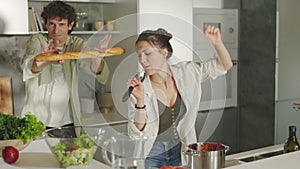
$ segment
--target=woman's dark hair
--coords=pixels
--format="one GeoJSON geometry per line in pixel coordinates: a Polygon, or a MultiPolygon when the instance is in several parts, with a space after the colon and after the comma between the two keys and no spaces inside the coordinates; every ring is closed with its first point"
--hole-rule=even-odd
{"type": "MultiPolygon", "coordinates": [[[[75,8],[69,5],[62,1],[55,1],[51,2],[46,6],[43,9],[43,13],[42,11],[41,16],[43,19],[45,24],[46,24],[48,19],[53,19],[51,18],[59,17],[62,19],[67,19],[68,21],[68,25],[72,23],[74,20],[74,26],[76,23],[76,13],[75,8]]],[[[68,31],[69,35],[71,33],[73,29],[68,31]]]]}
{"type": "Polygon", "coordinates": [[[141,41],[146,41],[150,44],[154,46],[156,46],[163,49],[164,48],[166,48],[168,51],[167,59],[170,58],[173,52],[173,51],[172,47],[169,41],[172,37],[172,34],[168,33],[165,29],[159,28],[156,30],[147,30],[142,32],[138,37],[136,44],[141,41]]]}

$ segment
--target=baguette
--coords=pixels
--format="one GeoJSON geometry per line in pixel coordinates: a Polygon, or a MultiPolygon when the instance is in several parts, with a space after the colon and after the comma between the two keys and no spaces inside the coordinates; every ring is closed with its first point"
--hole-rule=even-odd
{"type": "Polygon", "coordinates": [[[125,49],[121,47],[113,47],[105,50],[105,52],[101,52],[97,50],[89,50],[78,52],[65,52],[60,54],[53,52],[48,52],[40,54],[35,57],[35,61],[38,62],[53,61],[64,60],[81,59],[94,58],[112,56],[121,55],[125,53],[125,49]]]}

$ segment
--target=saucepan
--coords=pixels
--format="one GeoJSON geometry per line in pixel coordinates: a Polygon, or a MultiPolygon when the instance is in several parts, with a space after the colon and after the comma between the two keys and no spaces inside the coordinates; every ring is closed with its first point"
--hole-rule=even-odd
{"type": "Polygon", "coordinates": [[[188,168],[193,169],[217,169],[224,168],[225,166],[225,156],[226,152],[230,150],[230,147],[226,145],[219,143],[211,142],[207,142],[201,143],[203,142],[196,142],[198,143],[193,143],[188,145],[188,149],[183,151],[183,155],[187,156],[188,162],[187,161],[188,168]]]}

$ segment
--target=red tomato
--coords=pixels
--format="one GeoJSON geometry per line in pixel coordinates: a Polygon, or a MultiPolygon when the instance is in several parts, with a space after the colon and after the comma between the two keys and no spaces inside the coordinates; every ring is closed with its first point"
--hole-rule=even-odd
{"type": "Polygon", "coordinates": [[[165,166],[160,167],[160,169],[175,169],[175,167],[173,166],[169,166],[163,165],[165,166]]]}
{"type": "Polygon", "coordinates": [[[167,166],[164,166],[160,167],[160,169],[169,169],[169,167],[167,166]]]}
{"type": "Polygon", "coordinates": [[[167,165],[160,167],[160,169],[189,169],[187,168],[180,167],[170,166],[165,166],[167,165]]]}

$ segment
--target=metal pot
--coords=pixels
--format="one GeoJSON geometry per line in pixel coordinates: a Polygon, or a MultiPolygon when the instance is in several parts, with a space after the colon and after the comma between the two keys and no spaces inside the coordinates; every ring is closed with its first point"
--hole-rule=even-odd
{"type": "Polygon", "coordinates": [[[195,143],[188,145],[189,149],[184,151],[183,150],[183,154],[187,156],[188,161],[187,166],[190,169],[217,169],[224,168],[225,166],[225,155],[228,150],[230,150],[230,147],[223,144],[217,143],[208,142],[206,143],[195,143]]]}

